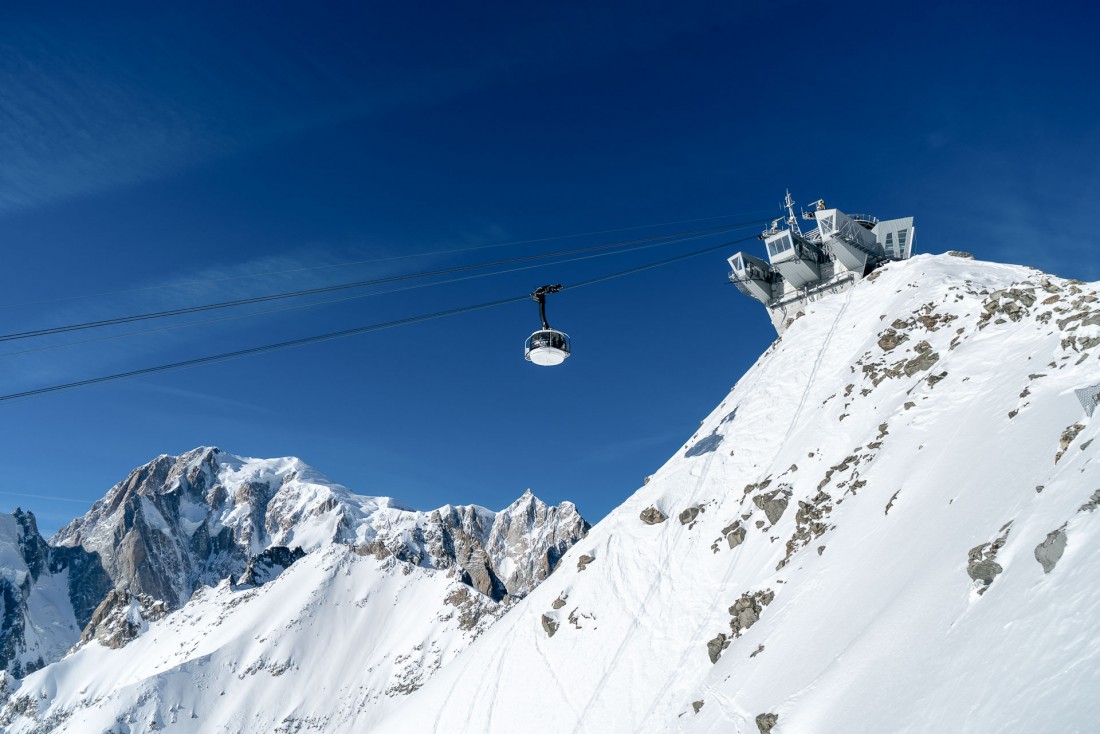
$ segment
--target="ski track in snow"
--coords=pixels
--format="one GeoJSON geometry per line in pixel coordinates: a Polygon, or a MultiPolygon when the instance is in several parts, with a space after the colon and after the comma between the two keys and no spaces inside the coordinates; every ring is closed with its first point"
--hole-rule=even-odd
{"type": "Polygon", "coordinates": [[[816,355],[811,364],[811,369],[803,390],[802,395],[788,429],[781,443],[786,443],[797,425],[814,384],[814,380],[821,363],[824,359],[829,345],[838,327],[854,293],[854,289],[847,292],[834,320],[821,345],[816,351],[816,355]]]}

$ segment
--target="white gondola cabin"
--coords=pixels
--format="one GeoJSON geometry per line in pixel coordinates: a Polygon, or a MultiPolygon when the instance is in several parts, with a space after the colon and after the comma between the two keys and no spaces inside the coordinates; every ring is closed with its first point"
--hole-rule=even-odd
{"type": "Polygon", "coordinates": [[[538,303],[542,328],[532,334],[525,342],[525,360],[541,366],[556,366],[564,362],[571,355],[571,345],[569,336],[563,332],[551,328],[547,321],[546,314],[545,300],[547,294],[561,291],[563,286],[559,284],[542,286],[537,289],[531,294],[531,298],[538,303]]]}
{"type": "Polygon", "coordinates": [[[570,356],[570,339],[567,334],[553,329],[540,329],[532,334],[525,342],[525,360],[541,366],[557,366],[570,356]]]}

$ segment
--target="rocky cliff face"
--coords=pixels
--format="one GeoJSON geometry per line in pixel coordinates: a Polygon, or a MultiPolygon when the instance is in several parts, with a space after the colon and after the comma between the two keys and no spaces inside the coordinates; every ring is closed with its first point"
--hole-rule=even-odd
{"type": "Polygon", "coordinates": [[[87,513],[58,532],[51,542],[59,547],[80,547],[99,554],[116,587],[166,602],[172,609],[181,606],[199,586],[210,586],[229,576],[243,576],[253,559],[273,547],[300,548],[308,552],[329,543],[371,544],[403,560],[434,569],[454,569],[473,587],[497,600],[524,595],[552,571],[562,553],[589,530],[571,502],[550,508],[528,492],[500,513],[473,506],[449,506],[427,513],[408,510],[385,498],[359,496],[328,480],[298,459],[244,459],[213,448],[200,448],[176,457],[164,455],[130,473],[87,513]]]}
{"type": "Polygon", "coordinates": [[[550,574],[556,567],[559,559],[575,542],[585,536],[590,527],[569,501],[551,508],[528,491],[510,506],[496,513],[474,506],[448,506],[414,519],[413,531],[407,536],[391,533],[379,535],[378,541],[399,558],[437,569],[456,569],[469,585],[497,601],[522,598],[550,574]]]}
{"type": "MultiPolygon", "coordinates": [[[[195,680],[215,681],[220,691],[243,684],[244,696],[259,700],[274,692],[260,726],[263,731],[294,731],[327,726],[331,714],[299,715],[306,703],[264,680],[296,680],[295,691],[311,690],[321,666],[333,672],[328,689],[341,691],[358,708],[383,709],[420,688],[435,672],[504,615],[556,568],[559,558],[590,529],[571,503],[550,507],[528,492],[499,513],[475,506],[448,506],[427,513],[406,509],[387,498],[359,496],[330,481],[297,459],[246,459],[207,447],[178,456],[161,456],[134,471],[46,544],[23,515],[4,519],[15,530],[0,539],[0,545],[1,566],[25,568],[19,584],[53,566],[66,570],[72,589],[68,624],[54,631],[49,645],[23,646],[11,669],[16,679],[1,678],[0,729],[102,731],[121,719],[156,730],[169,723],[200,720],[212,730],[237,730],[240,721],[229,700],[195,688],[195,680]],[[98,680],[91,688],[42,699],[33,678],[15,680],[44,665],[66,680],[98,680]],[[182,681],[200,697],[189,707],[194,718],[181,719],[180,697],[159,691],[166,680],[182,681]],[[102,704],[123,702],[111,692],[116,683],[138,695],[140,712],[115,713],[102,704]],[[99,675],[103,664],[117,665],[121,679],[99,675]],[[355,671],[356,686],[349,687],[345,671],[355,671]]],[[[25,640],[26,612],[4,620],[5,639],[25,640]]]]}
{"type": "Polygon", "coordinates": [[[115,586],[132,593],[164,601],[174,608],[185,602],[199,585],[211,585],[232,574],[244,572],[251,548],[261,552],[271,535],[264,521],[273,490],[270,481],[244,479],[226,487],[217,449],[198,449],[178,457],[164,455],[137,469],[94,504],[90,511],[58,532],[51,542],[59,547],[80,547],[98,553],[115,586]]]}
{"type": "Polygon", "coordinates": [[[49,546],[39,533],[33,513],[18,510],[10,516],[0,516],[0,669],[19,677],[55,660],[78,639],[82,628],[89,622],[96,607],[112,586],[96,555],[79,548],[57,548],[49,546]]]}
{"type": "Polygon", "coordinates": [[[429,569],[443,570],[497,602],[522,597],[556,568],[557,560],[589,527],[570,502],[550,508],[528,492],[501,513],[474,506],[448,506],[432,512],[409,511],[388,498],[356,495],[295,458],[253,459],[234,456],[213,448],[199,448],[178,456],[163,455],[132,471],[85,514],[60,530],[48,544],[38,533],[32,514],[20,512],[0,519],[0,665],[18,677],[55,660],[79,640],[97,640],[108,646],[124,645],[143,631],[148,621],[185,604],[195,591],[230,579],[248,587],[268,583],[304,555],[337,542],[429,569]]]}

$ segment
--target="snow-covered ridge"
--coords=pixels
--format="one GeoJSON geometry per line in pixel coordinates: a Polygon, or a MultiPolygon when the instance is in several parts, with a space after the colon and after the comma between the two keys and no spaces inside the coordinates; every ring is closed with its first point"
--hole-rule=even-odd
{"type": "Polygon", "coordinates": [[[306,553],[335,542],[369,546],[426,567],[458,570],[478,589],[500,601],[507,596],[521,597],[550,572],[565,549],[588,530],[572,502],[549,508],[529,492],[499,513],[477,506],[446,506],[432,512],[416,512],[387,497],[361,496],[330,480],[297,458],[261,459],[238,457],[208,446],[177,456],[163,455],[132,471],[126,480],[116,485],[83,516],[59,531],[50,542],[58,546],[80,546],[99,555],[117,587],[165,601],[172,607],[182,606],[196,589],[244,572],[249,559],[272,547],[302,548],[306,553]],[[520,517],[521,533],[511,532],[520,517]]]}
{"type": "Polygon", "coordinates": [[[728,732],[785,734],[835,732],[1091,732],[1100,718],[1100,636],[1100,467],[1097,431],[1072,391],[1100,381],[1100,294],[1098,286],[1052,277],[1030,269],[947,256],[919,256],[879,271],[847,293],[815,302],[735,386],[678,453],[566,555],[561,569],[426,685],[370,729],[381,732],[728,732]]]}
{"type": "Polygon", "coordinates": [[[390,557],[428,569],[440,569],[495,601],[510,603],[527,593],[555,568],[559,557],[589,529],[571,503],[548,507],[529,491],[499,513],[475,506],[447,506],[431,512],[415,512],[390,498],[357,495],[296,458],[258,459],[235,456],[210,447],[202,447],[178,456],[162,455],[130,472],[87,512],[57,533],[49,544],[39,535],[31,512],[0,516],[0,668],[19,676],[57,660],[79,642],[94,639],[113,648],[125,645],[168,611],[184,606],[195,591],[221,584],[226,578],[249,585],[265,584],[307,552],[316,552],[337,544],[380,559],[390,557]]]}
{"type": "Polygon", "coordinates": [[[144,631],[121,649],[92,641],[60,661],[11,685],[6,706],[0,707],[0,728],[7,732],[145,732],[170,730],[201,732],[324,732],[372,713],[377,717],[415,690],[503,614],[507,606],[475,592],[448,573],[414,566],[391,556],[381,560],[343,544],[332,544],[303,557],[266,585],[254,588],[234,588],[229,582],[199,589],[185,607],[149,624],[141,621],[144,631]]]}

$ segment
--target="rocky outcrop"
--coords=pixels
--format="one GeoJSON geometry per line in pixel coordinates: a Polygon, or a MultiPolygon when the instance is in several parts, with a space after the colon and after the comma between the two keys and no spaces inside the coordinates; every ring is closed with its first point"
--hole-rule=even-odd
{"type": "Polygon", "coordinates": [[[444,600],[445,603],[455,608],[458,614],[458,626],[461,631],[477,631],[481,621],[486,618],[499,617],[508,608],[496,604],[479,594],[475,593],[465,584],[457,584],[444,600]]]}
{"type": "Polygon", "coordinates": [[[513,504],[496,514],[491,527],[486,548],[490,561],[503,584],[508,597],[519,598],[525,596],[554,571],[565,554],[575,543],[586,536],[591,526],[581,517],[573,503],[565,502],[555,506],[545,504],[528,490],[513,504]]]}
{"type": "Polygon", "coordinates": [[[1081,506],[1078,510],[1078,512],[1094,512],[1100,505],[1100,490],[1093,492],[1088,501],[1081,506]]]}
{"type": "Polygon", "coordinates": [[[787,508],[789,499],[791,492],[788,490],[775,490],[771,492],[754,496],[753,501],[756,506],[764,511],[769,523],[773,525],[778,522],[787,508]]]}
{"type": "Polygon", "coordinates": [[[1069,446],[1077,436],[1086,426],[1082,423],[1075,423],[1064,430],[1060,437],[1060,447],[1055,457],[1055,464],[1057,464],[1065,453],[1069,446]]]}
{"type": "Polygon", "coordinates": [[[1006,542],[1012,523],[1010,522],[1002,526],[1000,535],[994,540],[972,548],[968,553],[967,573],[972,579],[980,584],[977,590],[979,595],[984,594],[997,575],[1003,572],[1003,567],[995,561],[997,554],[1006,542]]]}
{"type": "Polygon", "coordinates": [[[305,552],[300,547],[296,547],[292,550],[284,546],[272,546],[250,559],[247,566],[238,583],[242,585],[260,586],[274,579],[296,561],[305,556],[305,552]]]}
{"type": "Polygon", "coordinates": [[[735,521],[734,523],[722,529],[722,533],[728,543],[730,549],[735,548],[745,541],[747,535],[747,531],[742,525],[740,521],[735,521]]]}
{"type": "Polygon", "coordinates": [[[560,559],[575,543],[586,535],[590,527],[570,501],[549,507],[528,490],[510,506],[497,513],[475,506],[447,506],[431,513],[425,522],[418,522],[410,532],[380,535],[376,541],[399,559],[434,568],[456,570],[464,581],[477,590],[497,601],[522,598],[557,568],[560,559]]]}
{"type": "Polygon", "coordinates": [[[640,513],[640,519],[648,525],[653,525],[665,522],[667,518],[662,512],[655,507],[648,507],[640,513]]]}
{"type": "Polygon", "coordinates": [[[778,722],[778,715],[773,713],[765,713],[757,716],[755,721],[761,734],[769,734],[778,722]]]}
{"type": "Polygon", "coordinates": [[[739,637],[759,620],[764,608],[774,600],[775,595],[771,588],[753,593],[747,592],[728,609],[731,616],[730,625],[734,637],[739,637]]]}
{"type": "Polygon", "coordinates": [[[701,511],[699,507],[693,506],[682,511],[679,515],[679,520],[682,525],[688,525],[694,521],[701,511]]]}
{"type": "Polygon", "coordinates": [[[719,633],[716,637],[707,642],[707,648],[708,656],[712,664],[717,663],[722,653],[731,643],[729,637],[724,633],[719,633]]]}
{"type": "Polygon", "coordinates": [[[108,648],[117,649],[129,643],[144,631],[148,623],[156,621],[164,617],[169,611],[165,603],[145,595],[135,595],[123,589],[115,589],[110,591],[104,600],[97,608],[80,638],[81,645],[96,640],[108,648]]]}
{"type": "Polygon", "coordinates": [[[1036,559],[1040,564],[1047,575],[1052,571],[1064,553],[1067,542],[1067,535],[1064,526],[1048,534],[1046,538],[1035,548],[1034,553],[1036,559]]]}

